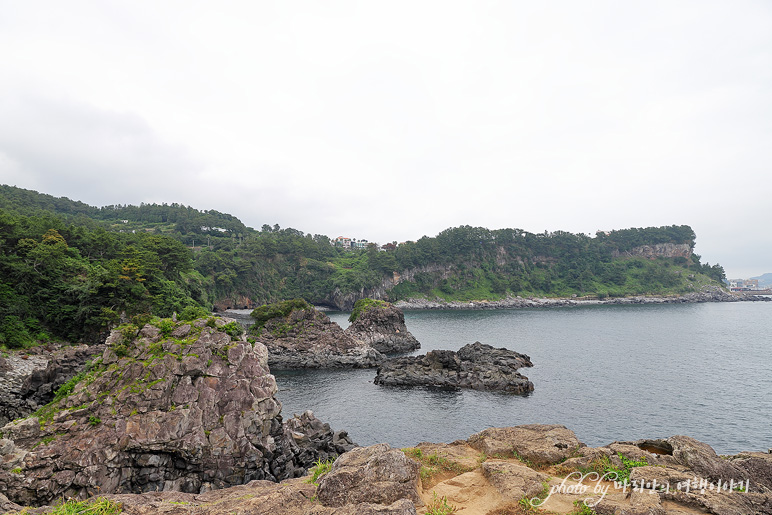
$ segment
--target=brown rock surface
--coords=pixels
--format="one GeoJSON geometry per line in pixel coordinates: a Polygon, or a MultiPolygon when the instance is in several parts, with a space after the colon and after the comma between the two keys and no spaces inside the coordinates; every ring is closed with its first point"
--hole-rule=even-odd
{"type": "Polygon", "coordinates": [[[490,456],[497,456],[512,457],[514,452],[520,457],[535,464],[549,464],[556,463],[575,454],[583,444],[578,440],[573,432],[561,425],[545,425],[531,424],[505,428],[490,428],[471,436],[468,440],[470,446],[490,456]]]}
{"type": "Polygon", "coordinates": [[[385,443],[372,446],[354,449],[338,458],[329,473],[320,480],[319,485],[318,498],[324,506],[341,506],[366,502],[381,504],[390,504],[401,499],[408,499],[417,504],[421,503],[420,493],[419,464],[405,456],[402,451],[391,449],[385,443]]]}

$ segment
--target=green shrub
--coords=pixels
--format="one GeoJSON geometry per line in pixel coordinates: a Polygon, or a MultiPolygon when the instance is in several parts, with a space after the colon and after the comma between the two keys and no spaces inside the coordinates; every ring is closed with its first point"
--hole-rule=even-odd
{"type": "Polygon", "coordinates": [[[76,385],[87,375],[87,371],[83,371],[70,379],[57,389],[55,393],[54,402],[58,401],[72,394],[76,385]]]}
{"type": "Polygon", "coordinates": [[[11,315],[5,317],[0,323],[0,344],[14,349],[23,348],[32,343],[33,339],[23,321],[17,316],[11,315]]]}
{"type": "Polygon", "coordinates": [[[591,463],[590,467],[586,469],[580,469],[581,472],[586,472],[593,471],[602,475],[609,474],[608,479],[622,483],[629,483],[630,474],[633,468],[649,465],[645,457],[638,461],[630,459],[617,452],[617,454],[623,464],[622,468],[615,467],[606,456],[591,463]]]}
{"type": "Polygon", "coordinates": [[[221,326],[220,330],[224,332],[230,336],[232,340],[238,340],[244,334],[244,330],[240,323],[233,321],[221,326]]]}
{"type": "Polygon", "coordinates": [[[133,341],[138,335],[141,327],[134,324],[128,324],[121,326],[117,329],[120,331],[122,338],[122,344],[127,345],[133,342],[133,341]]]}
{"type": "Polygon", "coordinates": [[[132,324],[138,327],[138,331],[152,320],[152,316],[148,313],[139,313],[141,314],[134,315],[131,319],[132,324]]]}
{"type": "Polygon", "coordinates": [[[196,306],[187,306],[182,310],[178,316],[178,319],[182,321],[190,321],[201,318],[205,318],[211,315],[211,313],[203,308],[196,306]]]}
{"type": "Polygon", "coordinates": [[[161,332],[162,336],[165,338],[170,336],[175,327],[175,324],[173,320],[169,318],[160,319],[156,324],[156,328],[157,326],[161,332]]]}
{"type": "Polygon", "coordinates": [[[433,495],[433,499],[427,506],[426,515],[450,515],[456,512],[456,507],[449,504],[445,496],[441,497],[437,496],[435,491],[433,495]]]}

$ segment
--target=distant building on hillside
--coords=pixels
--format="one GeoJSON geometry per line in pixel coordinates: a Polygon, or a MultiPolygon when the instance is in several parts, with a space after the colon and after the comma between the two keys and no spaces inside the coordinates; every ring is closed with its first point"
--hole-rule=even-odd
{"type": "Polygon", "coordinates": [[[339,236],[334,240],[333,244],[337,247],[341,247],[345,249],[350,249],[351,245],[352,239],[347,237],[339,236]]]}
{"type": "Polygon", "coordinates": [[[734,279],[729,282],[730,291],[751,291],[759,289],[759,283],[758,279],[734,279]]]}

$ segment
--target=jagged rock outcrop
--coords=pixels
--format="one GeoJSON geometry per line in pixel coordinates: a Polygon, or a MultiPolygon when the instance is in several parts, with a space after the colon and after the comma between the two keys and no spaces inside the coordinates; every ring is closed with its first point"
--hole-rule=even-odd
{"type": "Polygon", "coordinates": [[[408,330],[405,323],[404,314],[401,310],[392,304],[381,301],[374,301],[370,299],[364,299],[357,302],[354,308],[355,318],[345,332],[356,339],[364,342],[382,353],[400,353],[409,352],[420,348],[420,343],[408,330]]]}
{"type": "Polygon", "coordinates": [[[257,321],[250,329],[250,335],[268,348],[268,364],[273,369],[326,368],[365,368],[374,367],[384,360],[384,356],[370,346],[348,334],[336,323],[331,321],[328,316],[302,301],[295,300],[257,308],[252,315],[257,321]]]}
{"type": "Polygon", "coordinates": [[[283,422],[283,438],[285,453],[285,459],[288,464],[296,464],[296,469],[291,475],[286,473],[282,476],[297,477],[303,475],[311,464],[318,460],[325,461],[336,458],[340,455],[355,448],[356,444],[350,439],[346,431],[333,431],[328,424],[315,417],[312,411],[309,410],[283,422]]]}
{"type": "Polygon", "coordinates": [[[358,291],[344,293],[338,287],[327,295],[323,303],[338,310],[345,311],[351,311],[354,307],[356,302],[363,299],[388,300],[390,289],[403,282],[413,282],[419,274],[429,274],[440,280],[450,278],[455,270],[455,265],[430,264],[404,270],[400,272],[393,272],[391,276],[384,277],[378,285],[368,288],[362,288],[358,291]]]}
{"type": "Polygon", "coordinates": [[[268,351],[262,344],[231,338],[237,323],[226,324],[222,319],[198,320],[191,323],[175,323],[168,319],[158,327],[148,324],[140,329],[129,327],[111,332],[102,356],[93,366],[60,389],[56,399],[29,418],[13,421],[1,429],[4,438],[0,440],[0,491],[18,504],[39,505],[61,497],[87,497],[95,493],[166,491],[198,492],[246,483],[254,479],[276,480],[301,475],[313,461],[353,447],[344,434],[334,432],[307,413],[282,425],[276,383],[267,366],[268,351]]]}
{"type": "Polygon", "coordinates": [[[528,356],[503,348],[497,349],[479,342],[463,346],[459,351],[435,350],[421,356],[393,358],[386,361],[378,369],[374,383],[379,385],[400,386],[428,386],[497,391],[518,394],[524,394],[533,391],[533,383],[516,371],[520,368],[533,366],[528,356]]]}
{"type": "Polygon", "coordinates": [[[239,295],[235,293],[229,297],[222,298],[215,301],[213,305],[215,311],[225,311],[231,309],[253,309],[258,306],[250,297],[243,295],[239,295]]]}

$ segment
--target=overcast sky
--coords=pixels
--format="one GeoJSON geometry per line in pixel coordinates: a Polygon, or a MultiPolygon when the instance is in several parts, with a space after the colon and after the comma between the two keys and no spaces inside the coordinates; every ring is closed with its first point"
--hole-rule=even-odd
{"type": "Polygon", "coordinates": [[[256,229],[267,223],[335,237],[341,235],[381,242],[412,240],[458,225],[592,233],[600,229],[686,224],[694,227],[702,260],[722,264],[731,278],[772,272],[772,50],[772,4],[768,1],[413,1],[59,1],[0,1],[0,182],[99,205],[174,202],[231,213],[256,229]]]}

